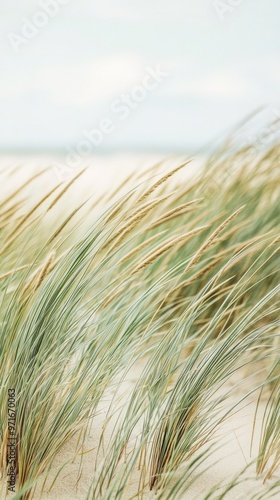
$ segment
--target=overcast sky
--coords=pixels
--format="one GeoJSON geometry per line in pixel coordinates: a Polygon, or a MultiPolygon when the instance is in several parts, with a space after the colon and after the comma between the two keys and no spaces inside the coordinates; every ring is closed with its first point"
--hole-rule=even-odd
{"type": "Polygon", "coordinates": [[[0,28],[1,32],[0,57],[1,70],[0,89],[0,148],[11,149],[64,148],[76,145],[86,131],[107,127],[101,148],[141,148],[186,149],[203,145],[217,139],[223,132],[227,132],[250,112],[262,105],[280,110],[280,4],[279,0],[226,0],[222,2],[206,0],[48,0],[1,0],[0,28]],[[42,5],[48,5],[57,10],[42,16],[42,5]],[[159,67],[164,76],[148,77],[159,67]],[[151,88],[145,88],[144,82],[149,82],[151,88]],[[124,103],[124,109],[120,110],[120,103],[124,103]]]}

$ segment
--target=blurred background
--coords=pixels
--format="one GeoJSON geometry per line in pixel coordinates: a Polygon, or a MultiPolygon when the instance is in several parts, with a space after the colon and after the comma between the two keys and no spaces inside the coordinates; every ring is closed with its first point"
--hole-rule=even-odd
{"type": "Polygon", "coordinates": [[[212,146],[250,114],[262,107],[258,120],[258,133],[253,126],[246,133],[247,142],[262,144],[268,127],[272,139],[275,132],[275,122],[280,115],[280,33],[279,29],[280,7],[279,0],[227,0],[223,1],[203,0],[101,0],[5,0],[1,0],[1,42],[0,46],[1,66],[0,95],[0,148],[2,155],[57,154],[70,165],[78,164],[78,159],[105,152],[158,153],[163,154],[196,152],[212,146]]]}

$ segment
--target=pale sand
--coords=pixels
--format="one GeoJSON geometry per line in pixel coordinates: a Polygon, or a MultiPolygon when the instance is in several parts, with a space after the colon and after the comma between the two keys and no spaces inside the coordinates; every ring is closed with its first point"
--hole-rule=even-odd
{"type": "MultiPolygon", "coordinates": [[[[257,420],[255,440],[252,456],[250,458],[250,446],[253,420],[256,404],[256,399],[243,403],[242,408],[220,427],[218,432],[219,442],[223,446],[208,459],[203,468],[210,467],[191,487],[183,498],[202,500],[205,493],[218,483],[230,481],[236,473],[240,472],[256,455],[256,444],[258,440],[263,404],[261,405],[257,420]]],[[[84,500],[88,491],[93,476],[96,453],[100,435],[112,394],[110,390],[100,405],[98,415],[93,419],[91,430],[86,442],[85,451],[92,450],[84,454],[80,472],[80,457],[75,457],[76,439],[70,440],[59,453],[55,460],[53,469],[42,496],[36,493],[34,499],[53,500],[84,500]],[[53,487],[49,490],[52,480],[61,466],[69,462],[63,469],[53,487]]],[[[106,194],[109,189],[114,189],[121,180],[136,169],[140,174],[150,165],[159,160],[159,155],[149,158],[118,155],[119,156],[93,158],[84,163],[90,165],[87,172],[64,201],[73,205],[90,194],[97,197],[102,193],[106,194]]],[[[53,158],[41,157],[22,158],[2,157],[0,161],[0,170],[5,166],[21,165],[16,174],[16,182],[19,184],[28,177],[29,172],[48,165],[53,164],[53,158]]],[[[261,480],[250,479],[227,494],[226,499],[242,499],[249,498],[254,491],[260,493],[265,490],[261,480]]],[[[124,411],[129,392],[139,377],[142,369],[141,362],[130,372],[129,377],[120,387],[123,403],[122,411],[124,411]]],[[[136,493],[140,474],[136,471],[126,493],[127,500],[136,493]]],[[[195,161],[181,173],[181,182],[185,182],[197,170],[199,162],[195,161]]],[[[176,165],[187,157],[179,157],[176,159],[168,160],[159,168],[159,172],[164,172],[176,165]]],[[[104,450],[108,448],[109,439],[114,429],[114,422],[117,416],[107,425],[104,441],[104,450]]],[[[52,170],[44,178],[43,186],[54,185],[59,181],[52,170]]],[[[243,477],[254,477],[254,468],[250,468],[243,477]]],[[[144,496],[144,500],[155,496],[147,491],[144,496]]],[[[15,177],[6,191],[14,187],[15,177]]],[[[30,198],[34,193],[32,185],[29,189],[30,198]]],[[[235,395],[237,403],[243,393],[235,395]]],[[[59,159],[54,161],[63,161],[63,157],[59,159]]]]}
{"type": "MultiPolygon", "coordinates": [[[[205,471],[195,482],[181,498],[185,500],[203,500],[206,493],[213,487],[220,483],[226,484],[249,463],[256,457],[257,445],[260,431],[261,419],[265,403],[261,403],[256,421],[255,437],[251,457],[250,451],[253,421],[255,416],[256,402],[256,395],[241,404],[235,414],[220,426],[215,437],[220,448],[211,455],[197,472],[205,471]]],[[[75,456],[76,439],[73,439],[66,444],[55,460],[54,467],[47,484],[51,486],[52,480],[61,466],[67,461],[72,462],[65,466],[54,486],[49,491],[47,485],[42,496],[42,500],[54,500],[59,499],[64,500],[85,499],[92,480],[101,431],[110,404],[113,391],[109,391],[99,407],[99,413],[92,421],[92,426],[85,444],[82,466],[80,471],[80,457],[75,456]]],[[[130,391],[134,386],[140,375],[145,363],[141,361],[132,369],[118,391],[118,396],[122,396],[122,402],[118,399],[120,410],[107,425],[102,448],[104,452],[108,451],[110,437],[115,429],[115,424],[120,412],[124,412],[130,391]]],[[[254,479],[255,475],[254,465],[250,467],[242,477],[248,479],[226,495],[226,499],[230,500],[250,498],[253,493],[260,493],[266,489],[261,479],[254,479]]],[[[131,482],[127,486],[125,497],[128,500],[136,495],[139,482],[139,473],[136,469],[131,478],[131,482]]],[[[237,404],[245,393],[243,384],[230,399],[230,405],[237,404]]],[[[243,374],[239,374],[223,388],[224,392],[242,379],[243,374]]],[[[147,488],[142,498],[146,499],[157,498],[147,488]]],[[[135,437],[142,427],[136,426],[135,437]]],[[[103,455],[102,450],[99,456],[99,463],[103,455]]],[[[39,493],[35,498],[40,498],[39,493]]],[[[106,494],[102,498],[106,499],[106,494]]]]}

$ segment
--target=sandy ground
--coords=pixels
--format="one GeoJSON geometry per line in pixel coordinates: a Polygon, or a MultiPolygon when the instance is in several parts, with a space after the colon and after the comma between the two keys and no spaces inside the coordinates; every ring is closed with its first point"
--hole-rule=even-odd
{"type": "MultiPolygon", "coordinates": [[[[255,455],[257,449],[253,448],[253,454],[250,458],[250,450],[252,427],[255,409],[255,401],[251,400],[243,404],[242,408],[219,428],[219,443],[223,446],[205,463],[205,467],[211,466],[191,487],[184,498],[202,500],[206,491],[220,482],[227,482],[250,462],[255,455]]],[[[84,500],[90,486],[93,474],[97,448],[102,427],[110,401],[110,391],[100,405],[98,415],[93,419],[91,429],[86,444],[86,452],[83,456],[82,467],[80,472],[80,457],[75,456],[76,438],[68,442],[57,456],[54,464],[53,471],[44,489],[43,495],[35,494],[35,499],[52,500],[84,500]],[[60,467],[67,462],[54,485],[50,488],[52,481],[60,467]]],[[[135,170],[140,174],[151,165],[163,158],[157,155],[150,158],[118,155],[95,158],[91,158],[85,164],[89,165],[88,171],[83,177],[83,181],[72,191],[67,203],[73,203],[90,194],[94,197],[115,188],[120,181],[135,170]]],[[[22,158],[16,157],[1,157],[0,162],[0,168],[18,166],[15,176],[19,185],[27,176],[29,171],[63,161],[61,158],[43,157],[22,158]]],[[[264,487],[261,480],[250,479],[227,494],[226,500],[251,498],[249,494],[255,492],[262,493],[264,487]]],[[[142,367],[141,362],[130,372],[129,377],[120,388],[120,393],[123,403],[122,412],[124,410],[128,392],[133,386],[141,373],[142,367]]],[[[127,489],[127,500],[136,493],[139,477],[136,471],[127,489]]],[[[186,168],[181,181],[186,183],[188,178],[197,170],[199,162],[195,161],[186,168]]],[[[44,180],[44,187],[46,182],[51,186],[61,181],[56,175],[55,171],[51,168],[44,180]]],[[[174,160],[167,159],[159,169],[164,172],[187,157],[179,157],[174,160]]],[[[104,440],[104,450],[108,446],[109,440],[114,428],[114,424],[112,420],[107,427],[104,440]]],[[[260,427],[261,415],[260,411],[256,425],[256,444],[260,427]]],[[[254,468],[250,468],[244,477],[252,477],[254,472],[254,468]]],[[[148,499],[155,496],[147,492],[143,497],[148,499]]],[[[33,188],[31,186],[29,193],[31,196],[33,188]]],[[[1,189],[5,194],[5,188],[1,189]]]]}
{"type": "MultiPolygon", "coordinates": [[[[256,455],[257,447],[261,424],[261,418],[265,405],[263,401],[260,405],[256,420],[255,435],[251,455],[250,453],[252,430],[256,407],[256,395],[238,405],[238,411],[220,426],[214,438],[217,438],[218,448],[196,472],[204,472],[180,499],[185,500],[203,500],[207,492],[213,487],[220,483],[226,485],[237,474],[249,464],[256,455]]],[[[76,443],[75,438],[68,442],[55,460],[54,467],[41,498],[38,492],[35,498],[46,500],[64,500],[85,499],[92,480],[102,426],[105,420],[113,392],[109,391],[100,405],[98,414],[92,421],[92,425],[86,442],[80,475],[80,457],[74,456],[76,443]],[[70,462],[63,470],[53,487],[49,488],[56,473],[66,461],[70,462]]],[[[140,361],[134,367],[122,383],[118,392],[119,411],[107,425],[101,452],[98,459],[99,463],[103,456],[102,451],[108,450],[110,438],[115,429],[115,425],[120,413],[125,411],[128,395],[139,377],[144,366],[144,361],[140,361]]],[[[247,480],[225,495],[226,500],[247,499],[254,493],[260,494],[266,490],[261,479],[255,479],[254,466],[250,466],[242,477],[247,480]]],[[[125,499],[137,498],[136,494],[139,482],[139,473],[136,469],[131,477],[131,481],[127,485],[125,499]]],[[[245,393],[243,383],[230,399],[230,405],[237,404],[245,393]]],[[[242,378],[241,373],[225,386],[222,391],[228,390],[242,378]]],[[[157,497],[146,488],[142,499],[151,499],[157,497]]],[[[135,431],[135,435],[142,427],[138,426],[135,431]]],[[[102,498],[106,500],[106,494],[102,498]]]]}

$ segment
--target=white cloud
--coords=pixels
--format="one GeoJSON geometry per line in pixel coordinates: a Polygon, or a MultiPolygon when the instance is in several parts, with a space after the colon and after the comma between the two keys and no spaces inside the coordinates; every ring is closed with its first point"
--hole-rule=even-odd
{"type": "Polygon", "coordinates": [[[221,71],[209,75],[195,83],[195,88],[197,93],[206,97],[217,97],[230,98],[243,97],[250,94],[251,88],[250,84],[245,79],[238,75],[229,73],[225,73],[221,71]]]}
{"type": "Polygon", "coordinates": [[[196,78],[192,77],[188,78],[184,76],[180,79],[176,78],[176,80],[170,80],[170,84],[167,83],[166,87],[162,89],[162,92],[171,95],[183,96],[184,95],[202,98],[227,98],[231,99],[249,96],[252,93],[253,89],[249,82],[246,78],[232,72],[224,71],[221,71],[207,74],[203,77],[196,78]]]}
{"type": "Polygon", "coordinates": [[[132,55],[126,55],[122,56],[113,56],[78,65],[65,65],[61,67],[57,65],[47,66],[38,71],[35,70],[27,75],[25,71],[21,77],[11,81],[10,79],[5,82],[4,80],[0,83],[1,91],[1,95],[7,97],[17,97],[28,92],[37,92],[44,93],[54,105],[65,106],[79,106],[83,107],[87,105],[99,103],[114,97],[117,94],[129,90],[129,87],[136,84],[143,76],[143,71],[140,57],[132,55]]]}

